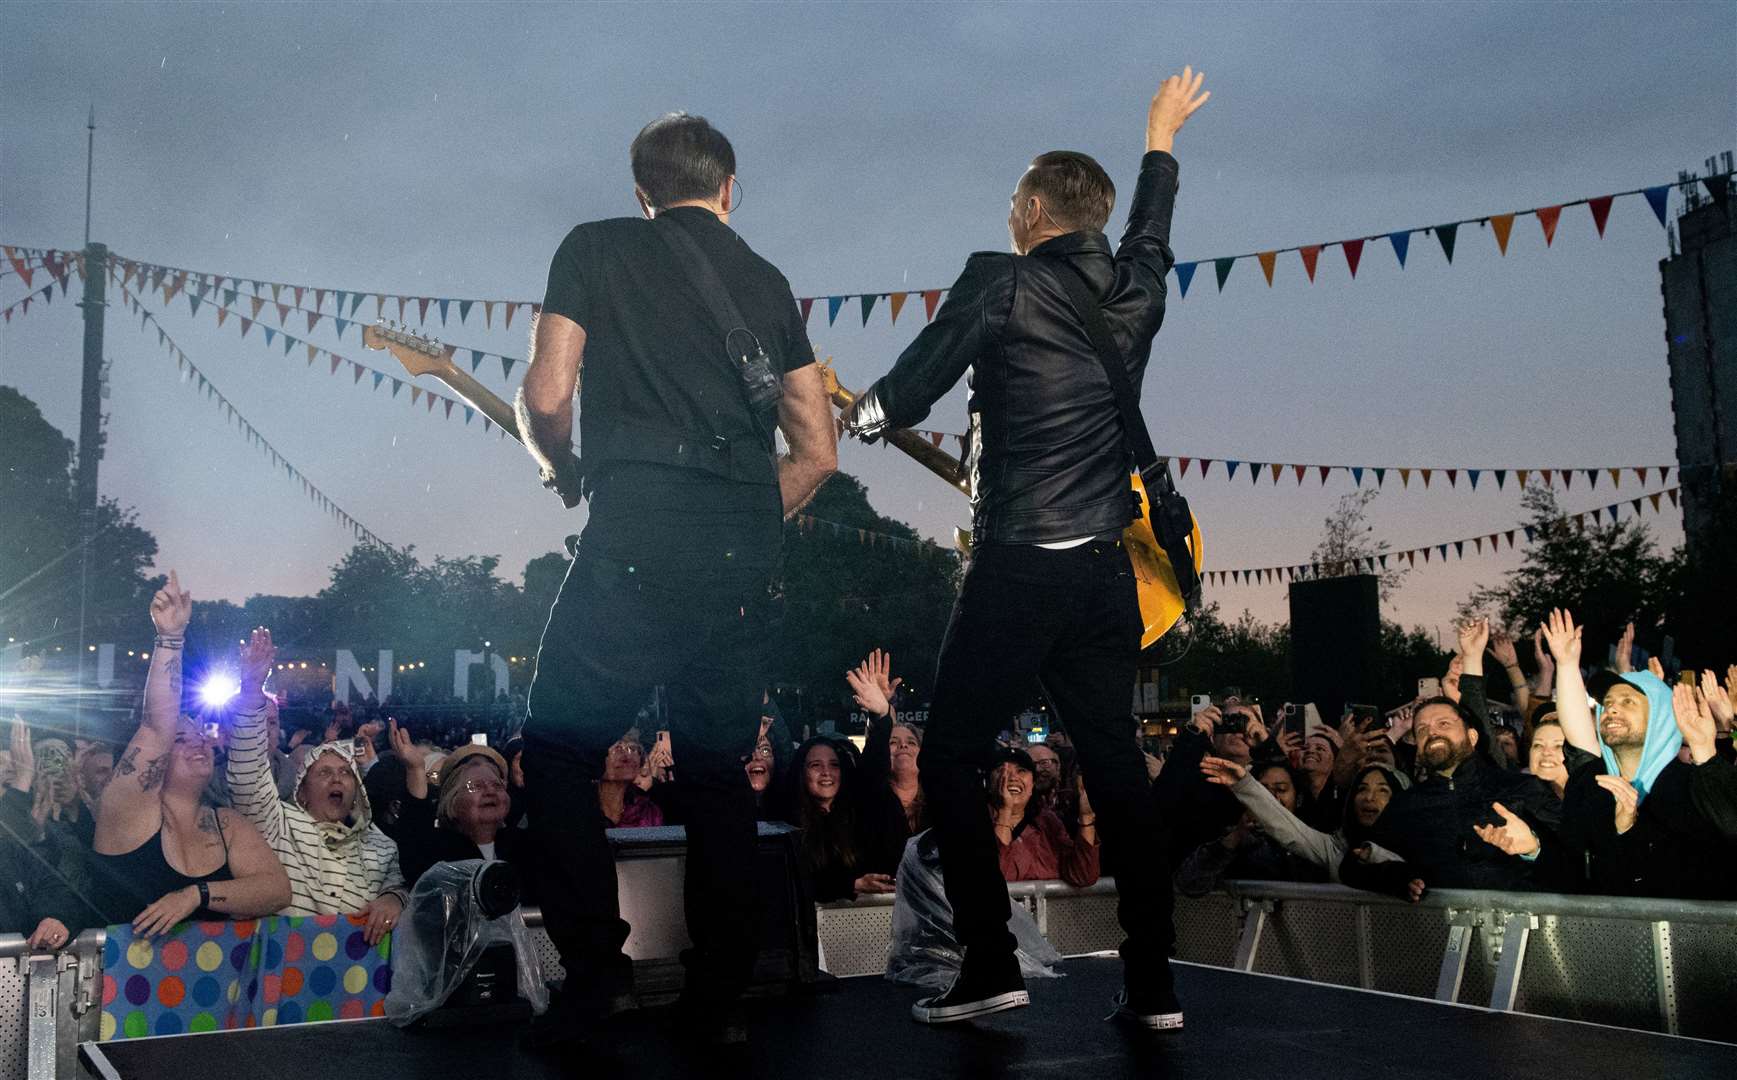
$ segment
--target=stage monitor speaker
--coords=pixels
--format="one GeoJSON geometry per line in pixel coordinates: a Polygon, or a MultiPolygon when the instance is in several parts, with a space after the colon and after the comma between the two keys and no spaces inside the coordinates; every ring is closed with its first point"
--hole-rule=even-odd
{"type": "Polygon", "coordinates": [[[1315,703],[1324,721],[1336,724],[1346,703],[1383,705],[1376,700],[1380,641],[1379,580],[1371,574],[1293,583],[1290,587],[1292,674],[1294,701],[1315,703]]]}
{"type": "MultiPolygon", "coordinates": [[[[683,903],[687,837],[682,826],[607,830],[616,861],[621,915],[631,926],[624,950],[634,963],[636,987],[642,998],[654,1003],[677,993],[682,983],[681,952],[690,946],[683,903]]],[[[811,886],[799,866],[799,833],[787,825],[761,822],[760,826],[756,862],[743,870],[755,877],[758,894],[759,925],[742,928],[760,941],[750,993],[777,994],[818,978],[817,924],[811,886]]]]}

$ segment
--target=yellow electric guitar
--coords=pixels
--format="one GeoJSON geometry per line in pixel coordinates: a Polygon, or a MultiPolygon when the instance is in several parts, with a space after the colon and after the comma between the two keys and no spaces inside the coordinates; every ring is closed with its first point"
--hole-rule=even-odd
{"type": "MultiPolygon", "coordinates": [[[[1143,514],[1126,527],[1122,537],[1135,571],[1143,632],[1140,646],[1149,647],[1170,630],[1186,607],[1170,559],[1154,533],[1149,514],[1143,514]]],[[[908,454],[956,489],[969,495],[969,480],[964,474],[963,463],[911,430],[896,429],[883,432],[881,438],[908,454]]],[[[828,362],[819,361],[829,398],[842,410],[854,404],[857,395],[840,385],[835,372],[828,362]]],[[[1197,574],[1203,568],[1203,545],[1198,520],[1194,519],[1189,545],[1197,574]]],[[[1143,508],[1150,503],[1141,475],[1136,471],[1130,473],[1131,485],[1143,508]]],[[[956,543],[964,553],[969,551],[970,533],[964,529],[955,529],[956,543]]]]}

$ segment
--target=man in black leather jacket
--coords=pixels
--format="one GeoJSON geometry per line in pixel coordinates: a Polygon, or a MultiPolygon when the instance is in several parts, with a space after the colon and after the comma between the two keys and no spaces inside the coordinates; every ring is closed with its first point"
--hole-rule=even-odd
{"type": "Polygon", "coordinates": [[[1136,513],[1129,486],[1132,458],[1113,390],[1063,280],[1074,273],[1085,279],[1126,359],[1129,382],[1138,389],[1163,313],[1177,163],[1169,152],[1176,132],[1205,99],[1199,77],[1189,69],[1161,85],[1147,113],[1147,146],[1122,242],[1113,254],[1102,232],[1114,203],[1114,188],[1101,166],[1082,153],[1056,152],[1038,156],[1016,186],[1008,222],[1015,254],[975,253],[936,316],[884,377],[864,393],[845,421],[863,438],[914,425],[970,368],[974,550],[941,650],[920,774],[939,842],[946,889],[965,956],[959,977],[945,994],[915,1004],[912,1016],[927,1024],[961,1020],[1028,1003],[1007,924],[1010,909],[981,785],[994,741],[1039,676],[1057,719],[1074,741],[1120,896],[1126,983],[1117,1014],[1146,1029],[1176,1029],[1183,1023],[1170,981],[1171,893],[1164,859],[1152,847],[1160,826],[1128,711],[1142,631],[1134,577],[1119,535],[1136,513]]]}

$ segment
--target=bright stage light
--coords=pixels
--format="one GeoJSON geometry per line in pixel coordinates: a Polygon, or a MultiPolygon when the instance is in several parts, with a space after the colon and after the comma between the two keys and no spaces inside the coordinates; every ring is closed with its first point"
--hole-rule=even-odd
{"type": "Polygon", "coordinates": [[[231,676],[219,674],[208,678],[202,685],[199,692],[200,699],[207,707],[218,708],[240,693],[239,682],[231,676]]]}

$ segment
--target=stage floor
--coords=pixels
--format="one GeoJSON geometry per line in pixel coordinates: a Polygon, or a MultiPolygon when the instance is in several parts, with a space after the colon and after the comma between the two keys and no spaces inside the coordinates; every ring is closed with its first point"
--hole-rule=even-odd
{"type": "Polygon", "coordinates": [[[1104,1020],[1120,980],[1119,960],[1081,957],[1065,963],[1066,978],[1031,982],[1032,1006],[968,1024],[929,1029],[908,1019],[912,991],[875,978],[842,979],[835,992],[750,1003],[752,1044],[738,1055],[678,1050],[670,1010],[648,1010],[619,1024],[613,1057],[562,1063],[519,1053],[513,1029],[480,1028],[404,1033],[377,1019],[105,1043],[100,1048],[118,1077],[193,1080],[360,1080],[382,1077],[438,1077],[453,1080],[521,1080],[611,1073],[636,1080],[682,1077],[834,1078],[1049,1077],[1085,1080],[1113,1077],[1287,1080],[1362,1078],[1530,1078],[1586,1080],[1656,1076],[1677,1080],[1732,1075],[1737,1049],[1729,1045],[1465,1007],[1186,964],[1175,967],[1188,1029],[1176,1035],[1134,1034],[1104,1020]]]}

